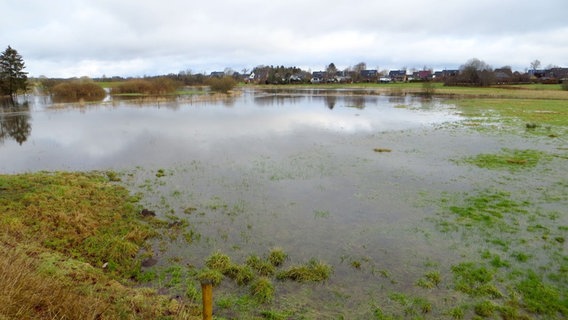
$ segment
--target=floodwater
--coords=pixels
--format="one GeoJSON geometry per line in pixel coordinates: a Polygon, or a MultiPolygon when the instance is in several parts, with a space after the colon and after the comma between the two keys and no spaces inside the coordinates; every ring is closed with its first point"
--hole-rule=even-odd
{"type": "MultiPolygon", "coordinates": [[[[189,100],[112,100],[91,104],[55,104],[45,97],[30,97],[23,107],[0,109],[0,174],[47,170],[114,170],[122,173],[122,183],[142,196],[142,203],[163,218],[187,220],[191,240],[181,236],[167,242],[159,241],[155,247],[156,268],[176,264],[203,267],[203,260],[216,250],[226,253],[239,263],[252,253],[261,256],[277,246],[290,255],[287,265],[317,259],[333,266],[332,278],[322,284],[278,283],[276,291],[275,306],[300,311],[308,318],[369,318],[375,305],[385,305],[390,293],[422,294],[415,284],[418,278],[433,267],[446,272],[451,264],[475,249],[466,246],[456,249],[426,221],[435,214],[435,207],[420,195],[472,190],[492,180],[492,173],[462,166],[451,160],[486,152],[496,152],[504,146],[511,148],[555,148],[520,137],[482,134],[478,131],[452,125],[463,120],[455,108],[435,99],[425,100],[419,97],[370,95],[363,91],[265,91],[245,90],[241,96],[221,101],[195,102],[189,100]],[[374,152],[377,147],[391,152],[374,152]]],[[[455,294],[446,288],[429,294],[440,299],[435,305],[441,309],[455,294]]],[[[216,297],[240,290],[226,283],[219,288],[216,297]]]]}

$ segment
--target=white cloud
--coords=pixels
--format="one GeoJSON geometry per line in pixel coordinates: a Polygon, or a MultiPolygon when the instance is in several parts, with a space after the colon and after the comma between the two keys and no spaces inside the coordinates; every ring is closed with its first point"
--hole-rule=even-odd
{"type": "Polygon", "coordinates": [[[245,0],[241,1],[215,0],[204,2],[177,0],[121,0],[75,1],[5,0],[3,11],[8,12],[0,22],[0,46],[11,45],[23,55],[31,75],[64,76],[138,75],[167,73],[190,69],[198,72],[220,70],[229,67],[238,70],[262,64],[292,65],[319,69],[332,62],[344,67],[363,61],[370,67],[388,68],[434,66],[457,67],[474,56],[494,66],[509,65],[522,71],[533,59],[540,59],[543,63],[567,66],[568,38],[568,21],[564,18],[568,8],[566,0],[501,0],[456,1],[350,0],[301,0],[275,1],[245,0]]]}

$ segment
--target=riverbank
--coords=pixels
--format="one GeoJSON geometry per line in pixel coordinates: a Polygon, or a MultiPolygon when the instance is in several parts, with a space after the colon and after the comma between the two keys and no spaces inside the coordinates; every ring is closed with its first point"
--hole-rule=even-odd
{"type": "Polygon", "coordinates": [[[360,90],[364,94],[403,95],[411,94],[418,95],[425,95],[444,98],[496,98],[521,99],[568,100],[568,91],[562,90],[561,85],[555,84],[548,85],[538,84],[514,85],[506,85],[486,87],[474,87],[446,86],[442,83],[417,83],[391,83],[387,84],[365,83],[341,84],[302,84],[280,85],[244,85],[240,87],[251,87],[263,90],[273,90],[277,89],[288,90],[340,90],[337,94],[342,94],[341,90],[360,90]]]}

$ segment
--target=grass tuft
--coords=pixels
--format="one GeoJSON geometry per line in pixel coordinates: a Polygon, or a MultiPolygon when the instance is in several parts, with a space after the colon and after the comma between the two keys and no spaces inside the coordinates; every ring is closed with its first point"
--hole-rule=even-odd
{"type": "Polygon", "coordinates": [[[274,266],[271,262],[264,260],[259,257],[255,255],[250,255],[246,260],[246,265],[247,265],[257,272],[259,275],[264,276],[270,276],[274,274],[275,270],[274,266]]]}
{"type": "Polygon", "coordinates": [[[277,278],[282,280],[284,279],[288,279],[300,282],[315,282],[324,281],[328,279],[331,274],[332,270],[331,266],[319,261],[312,259],[307,263],[303,265],[299,265],[293,266],[285,270],[278,273],[277,278]]]}
{"type": "Polygon", "coordinates": [[[270,251],[268,259],[273,266],[278,267],[282,265],[288,257],[288,255],[280,248],[274,248],[270,251]]]}
{"type": "Polygon", "coordinates": [[[260,303],[268,303],[272,301],[274,297],[274,287],[270,279],[265,277],[261,277],[252,283],[250,288],[252,296],[260,303]]]}

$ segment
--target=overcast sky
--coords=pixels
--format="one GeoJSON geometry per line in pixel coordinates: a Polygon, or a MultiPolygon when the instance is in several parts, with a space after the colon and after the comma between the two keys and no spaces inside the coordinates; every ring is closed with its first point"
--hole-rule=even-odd
{"type": "Polygon", "coordinates": [[[537,58],[543,66],[552,65],[568,67],[568,0],[341,0],[159,0],[0,0],[0,44],[2,52],[9,45],[22,55],[30,76],[67,77],[136,76],[164,74],[190,70],[194,73],[208,73],[229,68],[239,71],[261,65],[297,66],[307,70],[322,70],[332,61],[340,70],[364,61],[369,69],[430,68],[457,68],[471,58],[479,58],[495,68],[510,64],[514,70],[524,71],[537,58]]]}

